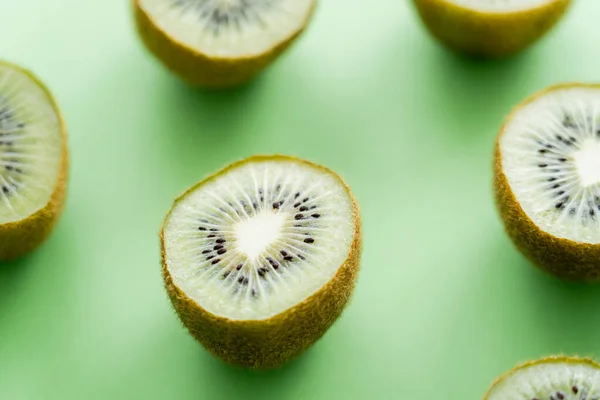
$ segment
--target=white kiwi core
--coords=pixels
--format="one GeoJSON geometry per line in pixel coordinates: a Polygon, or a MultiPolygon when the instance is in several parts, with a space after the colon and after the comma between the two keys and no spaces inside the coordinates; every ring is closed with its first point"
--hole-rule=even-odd
{"type": "Polygon", "coordinates": [[[304,26],[308,19],[316,0],[139,0],[139,4],[160,29],[176,41],[200,53],[216,58],[239,58],[256,56],[267,52],[293,36],[304,26]]]}
{"type": "Polygon", "coordinates": [[[62,158],[63,141],[60,120],[48,95],[33,78],[14,66],[0,63],[0,224],[22,220],[44,207],[49,201],[57,182],[62,158]]]}
{"type": "Polygon", "coordinates": [[[598,400],[600,396],[600,370],[592,365],[581,362],[565,362],[557,361],[537,364],[520,369],[518,369],[497,383],[485,400],[598,400]]]}
{"type": "Polygon", "coordinates": [[[478,11],[497,13],[503,13],[521,11],[536,8],[549,3],[555,2],[558,0],[446,0],[457,5],[478,11]]]}
{"type": "Polygon", "coordinates": [[[275,157],[251,160],[233,167],[226,172],[188,192],[177,201],[166,220],[163,235],[166,266],[176,286],[203,308],[216,315],[237,320],[256,320],[269,318],[291,308],[319,290],[332,278],[347,258],[354,238],[356,218],[352,197],[343,183],[331,173],[317,167],[295,160],[275,157]]]}
{"type": "Polygon", "coordinates": [[[600,89],[571,86],[551,90],[519,109],[508,123],[500,139],[501,163],[511,189],[526,215],[544,231],[554,236],[580,242],[595,244],[600,243],[600,113],[600,89]]]}

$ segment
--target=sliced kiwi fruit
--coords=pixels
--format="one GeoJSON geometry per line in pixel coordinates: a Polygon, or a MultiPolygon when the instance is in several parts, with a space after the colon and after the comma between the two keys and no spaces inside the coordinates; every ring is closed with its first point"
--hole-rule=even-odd
{"type": "Polygon", "coordinates": [[[573,0],[413,0],[419,15],[425,26],[435,38],[454,51],[472,56],[488,58],[500,58],[513,55],[523,50],[538,40],[554,27],[563,16],[573,0]]]}
{"type": "Polygon", "coordinates": [[[600,277],[600,85],[577,84],[573,83],[553,86],[527,99],[512,112],[499,132],[495,147],[494,180],[496,202],[506,230],[518,248],[538,266],[564,279],[580,281],[598,281],[600,277]]]}
{"type": "Polygon", "coordinates": [[[161,232],[162,266],[167,291],[177,313],[191,334],[214,355],[231,364],[258,369],[278,367],[299,355],[317,341],[340,316],[353,292],[358,272],[361,252],[361,226],[358,208],[349,188],[338,175],[323,166],[285,155],[253,156],[232,164],[198,183],[176,199],[164,222],[161,232]]]}
{"type": "Polygon", "coordinates": [[[600,366],[593,360],[584,358],[560,356],[554,356],[526,363],[513,369],[497,380],[483,399],[486,400],[600,400],[600,366]]]}
{"type": "Polygon", "coordinates": [[[253,79],[280,56],[304,31],[312,17],[317,0],[132,0],[137,30],[147,48],[169,69],[193,86],[216,88],[223,88],[241,85],[253,79]]]}
{"type": "Polygon", "coordinates": [[[7,62],[0,61],[0,260],[14,259],[33,250],[45,240],[52,230],[62,210],[65,196],[68,164],[67,145],[65,126],[58,107],[51,94],[41,81],[25,69],[7,62]]]}

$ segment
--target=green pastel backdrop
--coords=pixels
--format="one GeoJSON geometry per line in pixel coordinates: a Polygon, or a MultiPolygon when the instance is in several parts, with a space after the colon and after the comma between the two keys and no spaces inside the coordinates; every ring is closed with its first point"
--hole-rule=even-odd
{"type": "Polygon", "coordinates": [[[3,0],[0,4],[0,56],[31,69],[53,90],[69,126],[72,166],[66,210],[54,234],[37,252],[19,261],[0,266],[0,399],[350,399],[441,398],[462,400],[480,398],[496,376],[523,360],[561,352],[600,356],[600,288],[562,283],[531,268],[508,242],[492,205],[491,158],[495,134],[510,108],[534,91],[561,81],[600,81],[600,1],[579,0],[556,30],[528,52],[508,61],[484,63],[463,60],[442,49],[424,32],[407,0],[323,0],[308,32],[279,62],[249,88],[223,93],[194,92],[164,70],[141,46],[133,30],[128,0],[3,0]],[[287,152],[322,163],[341,173],[356,193],[364,219],[364,248],[362,269],[353,301],[338,323],[303,357],[279,371],[254,373],[220,364],[193,341],[179,323],[164,292],[159,269],[158,229],[174,197],[199,179],[228,163],[253,153],[287,152]]]}

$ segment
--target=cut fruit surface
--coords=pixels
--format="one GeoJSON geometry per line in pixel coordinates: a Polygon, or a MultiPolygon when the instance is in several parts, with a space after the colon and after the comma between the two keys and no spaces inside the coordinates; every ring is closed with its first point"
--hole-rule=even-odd
{"type": "Polygon", "coordinates": [[[585,359],[562,357],[554,357],[528,363],[514,369],[496,382],[484,400],[596,400],[600,399],[600,368],[595,362],[585,359]]]}
{"type": "Polygon", "coordinates": [[[0,63],[0,223],[14,222],[23,219],[39,210],[47,204],[54,190],[59,175],[63,150],[62,128],[60,120],[52,103],[45,92],[34,79],[14,67],[0,63]]]}
{"type": "Polygon", "coordinates": [[[564,15],[571,4],[573,0],[413,0],[421,19],[431,34],[443,44],[456,52],[472,56],[490,58],[500,58],[510,56],[522,51],[537,41],[553,28],[564,15]]]}
{"type": "Polygon", "coordinates": [[[50,93],[40,81],[31,74],[17,66],[0,61],[0,259],[8,259],[17,257],[33,249],[41,243],[51,231],[62,208],[66,188],[67,162],[66,134],[60,113],[50,93]]]}
{"type": "Polygon", "coordinates": [[[176,200],[165,220],[161,234],[163,272],[168,292],[178,314],[192,335],[214,354],[231,363],[257,368],[278,366],[299,354],[319,339],[341,314],[352,293],[358,271],[361,248],[360,221],[356,204],[347,186],[337,175],[324,167],[292,157],[277,156],[258,156],[232,164],[196,185],[176,200]]]}
{"type": "Polygon", "coordinates": [[[446,0],[451,3],[471,9],[486,12],[511,12],[527,10],[557,1],[555,0],[446,0]]]}
{"type": "Polygon", "coordinates": [[[538,266],[562,278],[573,280],[600,281],[600,175],[599,171],[600,147],[600,85],[565,84],[551,87],[526,100],[513,111],[500,131],[496,145],[494,169],[494,184],[498,209],[508,234],[519,249],[538,266]]]}
{"type": "Polygon", "coordinates": [[[232,319],[264,319],[280,313],[307,298],[331,279],[346,258],[353,240],[355,219],[352,200],[345,188],[332,177],[315,168],[284,160],[275,159],[245,164],[187,194],[171,212],[164,234],[167,264],[175,284],[208,311],[232,319]]]}
{"type": "Polygon", "coordinates": [[[219,88],[229,87],[246,83],[261,72],[285,51],[298,36],[303,32],[312,16],[317,0],[132,0],[134,4],[137,29],[147,48],[173,72],[192,85],[219,88]]]}
{"type": "Polygon", "coordinates": [[[183,44],[203,54],[217,58],[241,58],[259,55],[273,48],[291,37],[303,26],[311,11],[314,4],[313,0],[139,0],[140,5],[156,23],[157,27],[183,44]]]}
{"type": "Polygon", "coordinates": [[[600,243],[600,113],[600,88],[564,87],[550,92],[520,109],[506,126],[499,143],[502,156],[503,170],[517,200],[528,217],[543,230],[554,236],[592,244],[600,243]]]}

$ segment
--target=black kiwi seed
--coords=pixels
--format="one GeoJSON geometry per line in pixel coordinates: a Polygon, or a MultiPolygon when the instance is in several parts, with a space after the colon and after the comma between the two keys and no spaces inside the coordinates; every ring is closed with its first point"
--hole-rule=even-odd
{"type": "Polygon", "coordinates": [[[316,213],[311,215],[313,218],[320,218],[320,214],[316,213]]]}
{"type": "Polygon", "coordinates": [[[272,207],[275,209],[279,209],[280,205],[279,202],[274,202],[276,203],[273,203],[272,207]]]}
{"type": "Polygon", "coordinates": [[[238,271],[242,269],[243,265],[244,264],[238,264],[236,268],[237,271],[238,269],[238,271]]]}
{"type": "Polygon", "coordinates": [[[249,278],[247,277],[246,276],[243,280],[243,284],[246,285],[250,284],[249,283],[249,278]]]}
{"type": "Polygon", "coordinates": [[[258,269],[257,272],[259,276],[264,277],[265,275],[268,271],[268,270],[262,267],[258,269]]]}
{"type": "Polygon", "coordinates": [[[213,247],[214,250],[219,250],[223,248],[224,246],[221,244],[219,244],[213,247]]]}
{"type": "Polygon", "coordinates": [[[299,202],[296,203],[292,206],[295,208],[296,208],[302,204],[299,202]]]}
{"type": "Polygon", "coordinates": [[[242,276],[240,276],[237,281],[241,284],[244,280],[244,277],[242,276]]]}
{"type": "Polygon", "coordinates": [[[284,259],[286,261],[293,261],[293,257],[288,255],[289,256],[285,256],[284,259]]]}
{"type": "Polygon", "coordinates": [[[207,229],[204,227],[199,227],[198,230],[202,231],[206,231],[207,229]]]}
{"type": "Polygon", "coordinates": [[[220,249],[217,252],[217,254],[221,255],[226,253],[228,251],[224,248],[220,249]]]}
{"type": "Polygon", "coordinates": [[[216,240],[216,243],[223,244],[221,243],[226,243],[226,240],[224,238],[220,238],[216,240]]]}
{"type": "Polygon", "coordinates": [[[207,262],[208,261],[214,258],[216,256],[214,255],[210,255],[206,257],[207,262]]]}
{"type": "Polygon", "coordinates": [[[304,239],[304,242],[307,243],[311,244],[314,243],[314,239],[312,238],[308,238],[304,239]]]}
{"type": "Polygon", "coordinates": [[[299,208],[299,211],[304,212],[304,211],[308,211],[308,207],[304,206],[303,206],[299,208]]]}
{"type": "Polygon", "coordinates": [[[227,272],[224,272],[222,276],[224,278],[222,279],[226,279],[230,274],[230,271],[225,271],[227,272]]]}
{"type": "Polygon", "coordinates": [[[300,196],[300,194],[298,191],[294,196],[295,200],[296,199],[300,196]]]}
{"type": "Polygon", "coordinates": [[[211,234],[206,236],[208,237],[206,238],[213,238],[217,236],[215,234],[211,234]]]}
{"type": "Polygon", "coordinates": [[[214,232],[218,232],[218,229],[216,228],[211,228],[210,231],[214,232]]]}
{"type": "Polygon", "coordinates": [[[202,250],[202,254],[208,254],[212,252],[212,250],[208,249],[203,251],[202,250]]]}
{"type": "Polygon", "coordinates": [[[218,259],[214,259],[211,263],[213,265],[215,265],[221,261],[221,260],[217,258],[218,259]]]}
{"type": "Polygon", "coordinates": [[[579,390],[577,386],[573,386],[572,388],[572,392],[575,394],[577,394],[579,390]]]}
{"type": "Polygon", "coordinates": [[[305,257],[301,254],[297,254],[298,258],[302,259],[300,260],[305,260],[305,257]]]}
{"type": "Polygon", "coordinates": [[[549,165],[547,164],[538,164],[538,167],[543,168],[547,167],[549,165]]]}
{"type": "Polygon", "coordinates": [[[282,256],[287,256],[288,254],[285,250],[281,250],[280,252],[282,256]]]}
{"type": "Polygon", "coordinates": [[[303,214],[296,214],[295,216],[295,220],[300,220],[304,218],[303,214]]]}
{"type": "Polygon", "coordinates": [[[10,189],[6,186],[2,186],[2,191],[6,194],[8,194],[10,191],[10,189]]]}

